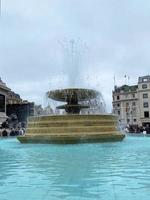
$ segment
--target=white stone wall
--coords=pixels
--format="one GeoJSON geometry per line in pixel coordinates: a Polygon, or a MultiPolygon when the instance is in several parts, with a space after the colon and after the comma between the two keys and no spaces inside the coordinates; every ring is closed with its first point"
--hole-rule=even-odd
{"type": "Polygon", "coordinates": [[[124,125],[128,124],[126,123],[137,124],[139,120],[138,115],[138,106],[137,93],[133,93],[135,94],[135,96],[133,99],[132,93],[123,93],[121,94],[120,95],[120,100],[117,100],[117,96],[120,94],[115,94],[114,96],[115,101],[113,103],[114,113],[118,115],[120,122],[124,125]],[[118,112],[120,112],[120,116],[119,114],[118,112]]]}
{"type": "Polygon", "coordinates": [[[145,82],[147,83],[139,83],[138,86],[138,93],[139,103],[140,119],[141,123],[146,122],[150,122],[150,115],[149,118],[145,118],[144,113],[145,112],[149,112],[149,116],[150,114],[150,82],[145,82]],[[142,86],[143,84],[147,85],[147,88],[143,89],[142,86]],[[143,98],[143,94],[147,94],[148,96],[147,98],[143,98]],[[144,107],[144,103],[147,104],[148,102],[148,107],[144,107]]]}
{"type": "Polygon", "coordinates": [[[128,124],[126,123],[142,125],[142,123],[150,123],[150,76],[139,77],[138,87],[135,92],[131,91],[126,92],[124,91],[120,91],[119,93],[115,92],[117,91],[113,92],[113,112],[118,115],[119,119],[120,120],[122,124],[128,124]],[[149,113],[149,117],[145,117],[145,112],[147,112],[149,113]],[[143,98],[144,93],[146,97],[147,94],[147,98],[143,98]],[[117,96],[120,96],[120,98],[118,101],[117,96]],[[120,107],[116,106],[120,103],[120,107]],[[119,111],[120,113],[120,114],[118,113],[119,111]]]}

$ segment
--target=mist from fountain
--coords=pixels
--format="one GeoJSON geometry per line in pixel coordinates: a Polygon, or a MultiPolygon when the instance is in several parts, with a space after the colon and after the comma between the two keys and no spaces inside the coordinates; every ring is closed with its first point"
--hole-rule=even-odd
{"type": "MultiPolygon", "coordinates": [[[[90,84],[90,75],[87,76],[87,71],[83,72],[85,68],[85,67],[88,63],[88,46],[79,39],[77,40],[72,39],[70,40],[66,39],[62,41],[59,41],[60,50],[62,67],[64,68],[60,72],[59,88],[57,85],[57,89],[61,89],[60,90],[64,88],[64,81],[66,82],[67,79],[67,87],[65,85],[65,88],[88,88],[94,89],[98,90],[98,85],[94,86],[96,87],[91,87],[90,84]],[[85,75],[82,73],[85,73],[87,77],[85,79],[85,75]]],[[[106,111],[106,105],[103,97],[100,91],[99,92],[99,96],[98,96],[94,99],[90,99],[82,103],[85,105],[91,106],[91,109],[84,109],[86,110],[80,113],[83,114],[81,113],[91,114],[89,113],[96,114],[105,113],[106,111]]],[[[62,104],[61,103],[50,99],[46,96],[45,99],[46,105],[44,109],[46,109],[50,105],[53,110],[54,111],[48,114],[65,114],[65,111],[59,111],[54,109],[62,104]]],[[[50,85],[50,90],[54,90],[53,86],[55,85],[53,82],[52,86],[53,84],[52,88],[50,85]]]]}

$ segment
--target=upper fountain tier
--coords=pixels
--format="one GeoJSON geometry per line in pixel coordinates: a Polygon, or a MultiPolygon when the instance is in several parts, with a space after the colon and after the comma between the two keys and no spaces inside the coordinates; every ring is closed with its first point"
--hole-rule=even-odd
{"type": "Polygon", "coordinates": [[[47,94],[49,98],[53,99],[54,100],[63,102],[67,102],[67,98],[68,96],[70,97],[74,94],[76,94],[77,95],[78,101],[85,101],[96,98],[97,97],[99,93],[96,91],[91,89],[75,88],[69,88],[67,89],[53,90],[48,92],[47,94]]]}
{"type": "Polygon", "coordinates": [[[85,106],[85,105],[78,104],[78,102],[83,101],[85,101],[96,98],[97,97],[99,93],[97,91],[89,89],[75,88],[67,88],[69,89],[64,89],[51,91],[47,92],[47,96],[52,99],[57,101],[66,102],[68,103],[65,105],[59,106],[56,108],[61,109],[65,109],[66,112],[70,114],[79,114],[81,109],[84,108],[89,108],[89,106],[85,106]]]}

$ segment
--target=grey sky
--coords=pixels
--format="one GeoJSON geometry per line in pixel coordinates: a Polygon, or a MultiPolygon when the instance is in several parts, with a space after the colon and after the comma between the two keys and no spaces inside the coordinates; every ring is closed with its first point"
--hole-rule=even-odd
{"type": "Polygon", "coordinates": [[[130,84],[136,84],[138,76],[149,74],[150,68],[150,1],[148,0],[90,0],[10,0],[2,0],[2,8],[0,24],[0,75],[7,85],[24,98],[30,100],[43,104],[45,102],[44,93],[50,89],[67,87],[72,86],[87,87],[96,88],[102,91],[104,97],[109,111],[111,110],[111,92],[113,88],[113,77],[116,76],[116,84],[120,85],[125,83],[124,76],[126,73],[130,78],[130,84]],[[68,50],[66,50],[71,39],[74,39],[78,45],[78,51],[81,55],[76,68],[66,64],[70,61],[67,61],[68,50]],[[71,82],[75,79],[74,86],[71,82]]]}

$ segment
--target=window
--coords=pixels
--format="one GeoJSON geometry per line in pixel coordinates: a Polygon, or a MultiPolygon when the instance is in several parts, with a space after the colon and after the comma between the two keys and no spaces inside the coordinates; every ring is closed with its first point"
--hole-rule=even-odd
{"type": "Polygon", "coordinates": [[[147,82],[149,80],[147,78],[143,78],[143,82],[147,82]]]}
{"type": "Polygon", "coordinates": [[[117,96],[117,100],[120,100],[120,96],[117,96]]]}
{"type": "Polygon", "coordinates": [[[129,105],[129,103],[126,103],[127,108],[129,105]]]}
{"type": "Polygon", "coordinates": [[[132,115],[134,115],[135,117],[136,113],[136,108],[135,106],[132,110],[132,115]]]}
{"type": "Polygon", "coordinates": [[[134,123],[135,122],[138,120],[134,119],[134,123]]]}
{"type": "Polygon", "coordinates": [[[132,102],[132,106],[136,106],[136,102],[132,102]]]}
{"type": "Polygon", "coordinates": [[[149,118],[149,111],[145,111],[144,114],[144,116],[145,118],[149,118]]]}
{"type": "Polygon", "coordinates": [[[143,98],[148,98],[148,93],[144,93],[143,96],[143,98]]]}
{"type": "Polygon", "coordinates": [[[120,104],[117,104],[117,107],[120,107],[120,104]]]}
{"type": "Polygon", "coordinates": [[[117,104],[114,104],[115,109],[117,109],[117,104]]]}
{"type": "Polygon", "coordinates": [[[128,124],[130,121],[130,119],[127,119],[128,124]]]}
{"type": "Polygon", "coordinates": [[[144,102],[143,105],[144,108],[148,108],[149,106],[148,102],[144,102]]]}
{"type": "Polygon", "coordinates": [[[118,115],[120,115],[120,111],[118,111],[118,115]]]}
{"type": "Polygon", "coordinates": [[[135,94],[132,94],[132,97],[135,98],[135,94]]]}
{"type": "Polygon", "coordinates": [[[147,84],[142,84],[142,89],[147,89],[147,84]]]}

